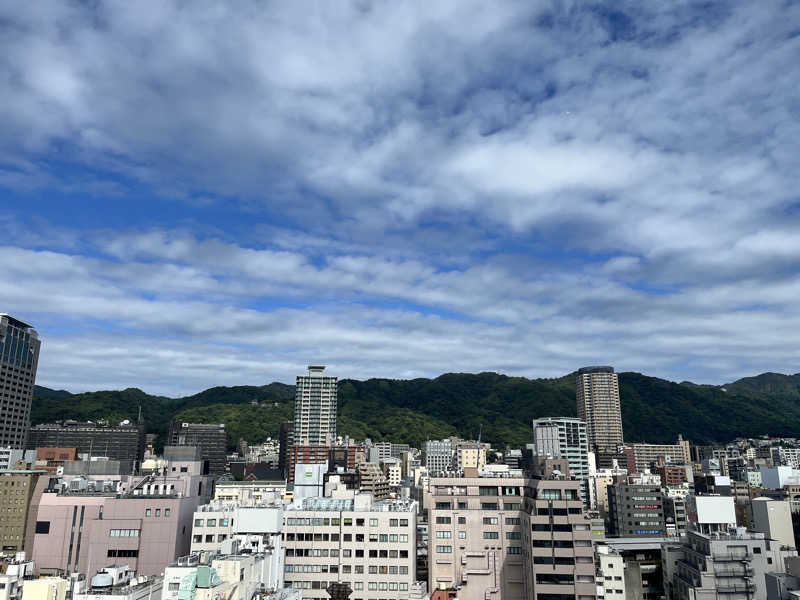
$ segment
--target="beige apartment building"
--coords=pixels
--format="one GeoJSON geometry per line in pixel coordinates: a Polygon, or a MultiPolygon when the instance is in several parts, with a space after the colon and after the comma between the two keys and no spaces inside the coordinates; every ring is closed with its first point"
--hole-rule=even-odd
{"type": "Polygon", "coordinates": [[[326,590],[332,582],[348,583],[353,592],[349,600],[409,600],[416,578],[416,502],[405,500],[374,501],[370,494],[345,494],[341,497],[305,498],[300,506],[289,507],[284,514],[285,570],[284,577],[285,586],[301,590],[303,600],[330,600],[326,590]]]}
{"type": "Polygon", "coordinates": [[[586,422],[589,450],[600,454],[609,455],[616,453],[619,446],[623,445],[623,434],[618,379],[613,367],[605,366],[579,368],[577,379],[577,413],[579,418],[586,422]]]}
{"type": "Polygon", "coordinates": [[[558,597],[587,600],[596,598],[595,570],[591,536],[591,523],[584,512],[578,480],[552,479],[553,465],[563,472],[568,472],[566,460],[550,461],[541,469],[542,479],[527,479],[518,471],[479,474],[476,470],[466,470],[465,476],[430,478],[429,540],[428,559],[430,590],[457,588],[459,600],[533,600],[558,597]]]}
{"type": "Polygon", "coordinates": [[[650,469],[652,463],[657,463],[660,457],[667,463],[690,465],[691,463],[690,445],[688,440],[683,440],[680,435],[676,444],[631,444],[634,457],[635,472],[641,473],[646,469],[650,469]]]}
{"type": "Polygon", "coordinates": [[[38,507],[41,497],[49,482],[49,475],[48,471],[32,470],[12,470],[0,471],[0,550],[7,553],[13,553],[24,550],[30,554],[32,551],[38,507]]]}
{"type": "Polygon", "coordinates": [[[296,392],[293,434],[293,445],[312,446],[332,446],[336,441],[337,409],[337,397],[338,381],[337,377],[323,375],[325,367],[310,365],[308,369],[307,375],[298,375],[296,381],[296,392]]]}

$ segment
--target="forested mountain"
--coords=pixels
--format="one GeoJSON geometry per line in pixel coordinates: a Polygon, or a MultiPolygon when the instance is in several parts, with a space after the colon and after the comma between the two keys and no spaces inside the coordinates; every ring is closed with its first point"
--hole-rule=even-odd
{"type": "MultiPolygon", "coordinates": [[[[473,439],[481,429],[483,438],[497,445],[519,446],[530,441],[531,420],[543,416],[575,416],[575,373],[554,379],[529,379],[489,373],[471,374],[449,373],[433,379],[393,380],[386,379],[342,380],[339,387],[339,432],[355,438],[389,439],[418,446],[423,440],[456,434],[473,439]]],[[[636,373],[619,373],[625,441],[673,442],[679,433],[695,443],[721,442],[745,435],[800,435],[800,375],[764,374],[720,386],[677,383],[636,373]]],[[[194,395],[180,398],[151,396],[136,388],[75,394],[37,386],[32,414],[33,424],[65,419],[118,421],[137,418],[140,407],[149,431],[163,435],[171,418],[194,422],[225,422],[231,446],[241,437],[253,443],[277,435],[280,422],[292,419],[294,386],[277,383],[261,386],[215,387],[194,395]]]]}

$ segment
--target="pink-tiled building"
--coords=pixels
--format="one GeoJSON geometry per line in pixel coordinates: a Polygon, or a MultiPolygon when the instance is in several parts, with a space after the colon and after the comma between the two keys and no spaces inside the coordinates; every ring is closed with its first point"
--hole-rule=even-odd
{"type": "Polygon", "coordinates": [[[164,473],[158,476],[132,476],[112,490],[97,486],[101,491],[91,491],[78,485],[42,495],[36,519],[33,556],[38,573],[43,575],[79,572],[91,575],[102,568],[123,561],[139,575],[157,575],[177,557],[188,554],[190,549],[193,513],[200,504],[207,502],[211,487],[208,477],[201,474],[201,463],[190,461],[170,461],[164,473]]]}

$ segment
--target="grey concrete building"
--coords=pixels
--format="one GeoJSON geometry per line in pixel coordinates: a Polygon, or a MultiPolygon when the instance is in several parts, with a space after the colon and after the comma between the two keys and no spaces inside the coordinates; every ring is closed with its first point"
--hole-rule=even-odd
{"type": "Polygon", "coordinates": [[[764,534],[739,529],[706,533],[698,531],[689,531],[683,544],[673,547],[665,555],[673,564],[671,581],[666,583],[668,598],[676,600],[716,600],[720,598],[735,600],[745,600],[766,599],[766,573],[784,570],[784,561],[788,556],[796,555],[796,551],[782,550],[764,538],[764,534]]]}
{"type": "Polygon", "coordinates": [[[577,413],[579,418],[586,422],[589,446],[590,450],[600,454],[612,455],[616,453],[619,446],[623,445],[623,435],[618,378],[612,366],[594,366],[579,369],[577,379],[577,413]]]}
{"type": "Polygon", "coordinates": [[[36,332],[32,326],[7,314],[0,313],[0,447],[25,448],[30,424],[30,415],[41,343],[36,332]]]}
{"type": "Polygon", "coordinates": [[[337,404],[338,378],[334,376],[327,376],[323,375],[325,366],[308,366],[307,375],[298,375],[296,381],[296,392],[293,434],[293,444],[305,446],[331,446],[336,442],[337,422],[337,404]]]}
{"type": "Polygon", "coordinates": [[[65,421],[58,423],[39,424],[31,428],[28,443],[28,449],[45,448],[75,448],[78,454],[107,457],[112,460],[129,461],[138,467],[143,459],[145,447],[145,429],[144,424],[103,425],[92,422],[65,421]]]}
{"type": "Polygon", "coordinates": [[[620,537],[645,536],[649,537],[666,535],[664,511],[664,494],[659,485],[647,484],[620,484],[608,485],[609,515],[609,535],[620,537]]]}
{"type": "Polygon", "coordinates": [[[208,462],[209,472],[213,474],[220,474],[226,472],[227,454],[227,436],[224,424],[203,424],[172,421],[169,429],[167,443],[173,446],[193,446],[199,449],[201,458],[208,462]]]}
{"type": "Polygon", "coordinates": [[[765,534],[766,538],[774,540],[783,547],[796,547],[792,523],[792,515],[789,501],[782,501],[764,497],[758,497],[751,501],[752,518],[751,523],[751,529],[765,534]]]}

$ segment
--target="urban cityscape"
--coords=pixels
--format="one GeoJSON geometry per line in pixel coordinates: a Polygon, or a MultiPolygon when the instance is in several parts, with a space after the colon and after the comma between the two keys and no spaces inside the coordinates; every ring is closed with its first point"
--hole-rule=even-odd
{"type": "Polygon", "coordinates": [[[0,600],[800,600],[800,0],[591,0],[0,0],[0,600]]]}
{"type": "Polygon", "coordinates": [[[282,423],[276,437],[239,441],[231,453],[225,423],[171,422],[162,445],[142,418],[115,423],[68,420],[30,425],[41,340],[33,325],[4,313],[0,317],[0,439],[1,600],[195,599],[259,600],[336,598],[425,600],[580,599],[790,598],[800,593],[800,440],[793,438],[742,438],[716,445],[695,444],[679,435],[673,444],[625,443],[618,375],[612,366],[581,366],[575,374],[576,416],[537,418],[530,425],[530,442],[518,447],[454,437],[425,440],[418,449],[400,439],[355,440],[337,433],[338,376],[315,364],[296,377],[293,420],[282,423]]]}

